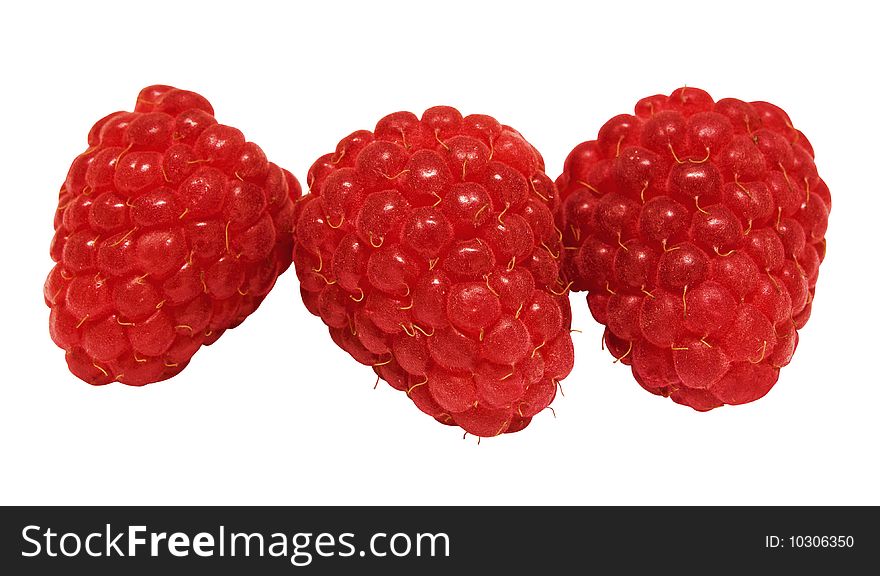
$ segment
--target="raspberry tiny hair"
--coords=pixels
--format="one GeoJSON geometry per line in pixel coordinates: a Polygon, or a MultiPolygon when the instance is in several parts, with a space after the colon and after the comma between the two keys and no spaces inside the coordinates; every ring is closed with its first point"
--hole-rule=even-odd
{"type": "Polygon", "coordinates": [[[630,366],[637,382],[648,391],[703,411],[727,404],[743,404],[763,397],[777,381],[780,369],[791,361],[799,336],[810,315],[820,264],[825,256],[825,235],[831,203],[830,191],[816,170],[812,145],[781,108],[766,102],[746,102],[730,98],[715,101],[703,90],[682,87],[668,96],[656,95],[638,101],[634,113],[615,116],[600,129],[596,139],[581,143],[572,150],[556,183],[562,199],[555,216],[566,243],[565,274],[576,291],[585,291],[592,316],[605,327],[604,344],[617,361],[630,366]]]}
{"type": "Polygon", "coordinates": [[[133,112],[115,112],[99,120],[88,134],[88,148],[74,159],[60,190],[50,254],[55,263],[45,283],[44,298],[50,309],[50,336],[64,350],[71,373],[96,386],[114,381],[137,386],[163,380],[180,372],[199,348],[217,341],[224,331],[238,325],[256,309],[291,262],[296,201],[301,195],[300,185],[289,172],[268,161],[263,151],[235,128],[217,123],[210,103],[200,94],[157,84],[141,90],[133,112]]]}
{"type": "Polygon", "coordinates": [[[327,325],[334,342],[396,389],[406,393],[418,408],[443,424],[456,425],[481,438],[521,430],[554,399],[559,381],[569,374],[573,361],[567,286],[561,278],[561,233],[554,224],[552,213],[558,202],[555,184],[546,176],[542,157],[517,131],[486,115],[462,116],[455,108],[440,106],[426,110],[420,118],[407,111],[382,117],[373,131],[359,130],[342,139],[334,151],[315,161],[308,174],[309,194],[302,199],[293,258],[304,305],[327,325]]]}

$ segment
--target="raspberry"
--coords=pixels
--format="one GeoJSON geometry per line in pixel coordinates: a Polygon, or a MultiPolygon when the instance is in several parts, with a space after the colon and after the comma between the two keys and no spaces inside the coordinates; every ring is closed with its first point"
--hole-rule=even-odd
{"type": "Polygon", "coordinates": [[[357,131],[340,141],[335,152],[318,158],[308,173],[310,192],[302,201],[293,258],[305,306],[328,326],[332,339],[359,362],[373,367],[378,376],[410,397],[417,407],[444,424],[456,425],[480,437],[521,430],[554,399],[558,382],[571,371],[573,360],[569,306],[559,274],[561,235],[553,224],[552,211],[558,201],[555,186],[545,174],[542,156],[516,131],[485,115],[466,116],[449,107],[434,107],[419,118],[406,111],[381,118],[373,132],[357,131]]]}
{"type": "Polygon", "coordinates": [[[727,404],[742,404],[761,398],[776,383],[780,368],[790,362],[798,341],[798,331],[809,319],[820,264],[825,255],[825,234],[831,202],[829,190],[816,171],[811,145],[780,108],[768,103],[725,99],[714,102],[705,91],[682,87],[668,96],[654,96],[638,101],[634,115],[616,115],[601,128],[596,140],[578,144],[567,157],[562,175],[556,181],[562,200],[556,214],[566,244],[565,273],[577,291],[588,291],[587,301],[593,317],[605,326],[604,343],[619,362],[630,366],[636,380],[646,390],[703,411],[727,404]]]}
{"type": "Polygon", "coordinates": [[[95,386],[116,381],[130,385],[142,385],[171,377],[183,369],[200,346],[214,343],[226,329],[236,326],[256,309],[291,261],[294,202],[302,193],[292,174],[267,161],[264,152],[234,128],[216,123],[210,103],[198,94],[165,86],[152,86],[140,91],[134,112],[115,112],[98,121],[88,135],[89,148],[74,160],[59,195],[50,255],[56,263],[45,284],[44,297],[50,309],[50,335],[65,352],[70,372],[95,386]]]}

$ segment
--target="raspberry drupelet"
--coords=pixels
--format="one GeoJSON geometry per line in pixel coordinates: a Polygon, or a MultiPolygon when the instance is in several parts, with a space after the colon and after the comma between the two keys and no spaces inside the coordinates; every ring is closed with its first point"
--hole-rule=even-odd
{"type": "Polygon", "coordinates": [[[634,115],[616,115],[601,128],[596,140],[578,144],[567,157],[562,175],[556,181],[563,201],[556,215],[566,246],[565,272],[575,290],[585,290],[593,318],[605,325],[604,344],[619,362],[630,365],[635,378],[646,390],[703,411],[727,404],[744,404],[764,396],[776,382],[781,368],[789,363],[797,345],[799,332],[810,316],[819,267],[825,255],[825,235],[831,203],[829,189],[817,173],[812,146],[783,110],[769,103],[723,99],[716,102],[703,90],[682,87],[668,96],[652,96],[637,102],[634,115]]]}
{"type": "Polygon", "coordinates": [[[567,288],[560,278],[561,236],[552,219],[558,196],[553,181],[545,175],[542,156],[514,130],[485,115],[463,116],[452,107],[433,107],[419,117],[404,111],[381,118],[373,132],[357,131],[340,141],[335,152],[319,158],[308,172],[310,194],[303,199],[297,227],[294,262],[305,306],[328,326],[333,340],[357,361],[373,367],[378,376],[411,398],[418,408],[438,420],[482,437],[521,430],[554,399],[559,381],[571,371],[573,360],[567,288]]]}
{"type": "Polygon", "coordinates": [[[295,202],[302,194],[294,176],[268,161],[263,151],[234,128],[216,123],[210,102],[196,93],[158,85],[145,88],[139,94],[134,112],[116,112],[95,123],[88,136],[88,149],[76,157],[61,188],[50,255],[56,263],[45,284],[44,298],[50,309],[50,335],[64,351],[71,372],[88,383],[99,385],[116,381],[134,386],[163,380],[180,372],[200,346],[215,342],[225,330],[236,326],[257,308],[278,277],[291,263],[295,202]]]}

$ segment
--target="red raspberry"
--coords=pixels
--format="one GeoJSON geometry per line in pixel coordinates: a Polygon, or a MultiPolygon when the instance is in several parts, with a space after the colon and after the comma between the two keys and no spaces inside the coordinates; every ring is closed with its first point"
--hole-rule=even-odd
{"type": "Polygon", "coordinates": [[[577,290],[588,290],[588,304],[595,319],[606,326],[604,342],[616,359],[630,366],[637,381],[649,391],[702,411],[726,404],[741,404],[761,398],[776,382],[780,368],[789,363],[798,342],[798,332],[809,318],[819,267],[825,255],[825,234],[831,202],[829,190],[816,171],[811,145],[780,108],[768,103],[724,99],[716,102],[703,90],[682,87],[668,96],[653,96],[639,101],[632,115],[616,115],[601,128],[597,139],[574,147],[557,182],[563,200],[557,214],[567,247],[566,272],[577,290]]]}
{"type": "Polygon", "coordinates": [[[106,384],[114,380],[131,385],[142,385],[171,377],[183,369],[200,346],[215,342],[226,329],[237,326],[256,308],[291,262],[294,201],[302,193],[292,174],[267,161],[264,152],[234,128],[218,124],[208,101],[198,94],[165,86],[152,86],[140,91],[134,112],[116,112],[98,121],[88,135],[89,148],[74,160],[60,192],[51,252],[55,264],[45,284],[45,300],[50,309],[50,334],[57,345],[65,350],[70,372],[92,384],[106,384]]]}
{"type": "Polygon", "coordinates": [[[558,382],[570,372],[573,361],[569,307],[559,275],[560,235],[553,223],[552,210],[557,202],[555,184],[545,175],[542,156],[517,132],[486,115],[465,116],[449,106],[428,109],[420,119],[406,111],[381,118],[373,132],[357,131],[340,141],[335,152],[318,158],[309,171],[310,194],[304,198],[297,227],[294,262],[305,306],[324,321],[337,344],[395,388],[406,392],[418,408],[445,424],[456,425],[480,437],[521,430],[554,399],[558,382]]]}

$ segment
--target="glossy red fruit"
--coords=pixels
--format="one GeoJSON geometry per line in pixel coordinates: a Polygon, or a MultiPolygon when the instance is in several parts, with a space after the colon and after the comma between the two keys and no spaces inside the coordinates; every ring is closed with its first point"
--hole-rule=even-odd
{"type": "Polygon", "coordinates": [[[555,214],[565,240],[565,276],[573,282],[572,290],[585,290],[592,315],[606,327],[605,342],[611,354],[630,367],[638,383],[648,390],[699,410],[754,401],[767,393],[793,355],[800,330],[809,318],[820,263],[825,253],[825,235],[831,203],[829,189],[816,171],[811,145],[780,108],[768,103],[725,99],[715,102],[704,90],[683,87],[667,96],[654,96],[638,101],[634,115],[620,115],[606,122],[595,140],[576,145],[566,160],[563,173],[556,181],[562,200],[555,214]]]}
{"type": "Polygon", "coordinates": [[[142,385],[171,377],[183,369],[200,346],[210,344],[253,312],[291,262],[296,201],[301,195],[300,185],[291,174],[268,161],[263,151],[234,128],[216,123],[210,103],[198,94],[165,86],[152,86],[140,91],[134,112],[115,112],[98,121],[88,135],[89,148],[74,160],[60,191],[51,256],[56,263],[45,284],[44,298],[50,309],[50,334],[57,345],[65,350],[69,368],[78,377],[94,385],[117,381],[131,385],[142,385]]]}
{"type": "Polygon", "coordinates": [[[517,132],[486,115],[464,116],[451,107],[434,107],[419,117],[404,111],[382,118],[373,132],[357,131],[342,140],[335,151],[316,160],[309,173],[310,194],[304,197],[297,227],[294,261],[305,306],[326,323],[335,342],[397,389],[405,392],[421,410],[445,424],[458,425],[471,434],[489,436],[521,430],[553,400],[558,383],[572,368],[573,356],[567,288],[560,278],[561,242],[551,214],[558,202],[555,184],[545,175],[542,156],[517,132]]]}

